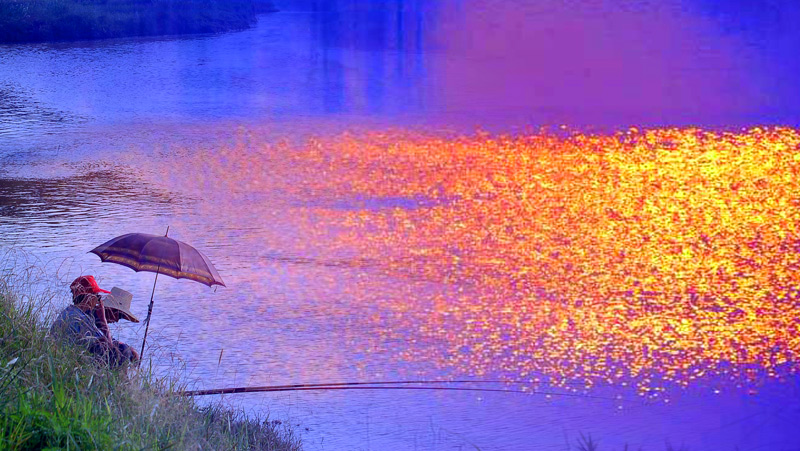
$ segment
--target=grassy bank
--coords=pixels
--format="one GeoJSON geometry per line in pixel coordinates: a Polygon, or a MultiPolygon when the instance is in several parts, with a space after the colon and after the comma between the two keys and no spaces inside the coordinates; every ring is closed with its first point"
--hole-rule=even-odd
{"type": "Polygon", "coordinates": [[[97,364],[88,356],[75,349],[56,342],[46,336],[48,320],[43,313],[47,299],[34,300],[17,295],[6,279],[0,278],[0,450],[69,449],[75,450],[94,449],[225,449],[300,450],[299,442],[281,422],[249,419],[242,413],[221,406],[199,407],[192,399],[175,395],[174,391],[180,388],[172,379],[156,377],[133,370],[113,371],[97,364]]]}
{"type": "Polygon", "coordinates": [[[256,13],[274,11],[274,6],[270,0],[0,0],[0,43],[60,41],[114,38],[119,37],[210,33],[246,29],[256,22],[256,13]]]}

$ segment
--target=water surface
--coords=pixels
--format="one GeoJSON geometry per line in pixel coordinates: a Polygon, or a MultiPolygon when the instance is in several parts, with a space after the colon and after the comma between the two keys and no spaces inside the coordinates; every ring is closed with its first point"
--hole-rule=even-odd
{"type": "MultiPolygon", "coordinates": [[[[625,2],[397,1],[391,2],[304,2],[262,17],[255,29],[223,35],[136,39],[0,47],[0,243],[46,263],[65,284],[81,273],[95,273],[102,286],[120,286],[135,294],[133,312],[144,318],[153,277],[99,262],[89,249],[123,232],[169,233],[202,249],[218,267],[228,287],[214,290],[185,281],[159,279],[151,335],[159,363],[184,362],[196,387],[417,378],[501,378],[524,381],[510,386],[552,393],[525,395],[458,392],[311,392],[228,396],[225,401],[298,424],[308,449],[570,449],[582,432],[599,438],[605,448],[663,449],[666,442],[692,450],[798,449],[800,442],[791,429],[800,417],[794,341],[784,336],[797,304],[765,304],[774,323],[747,333],[766,340],[744,345],[745,356],[693,355],[672,360],[643,353],[627,337],[604,343],[583,334],[599,316],[609,328],[609,305],[638,290],[632,279],[616,279],[622,297],[616,298],[584,279],[569,281],[581,263],[616,277],[639,269],[609,264],[607,243],[639,249],[626,240],[594,238],[592,246],[576,241],[580,227],[599,224],[568,212],[595,213],[590,200],[623,206],[633,190],[593,191],[580,180],[595,180],[603,188],[602,170],[570,180],[571,163],[543,158],[539,139],[558,155],[572,155],[560,137],[572,130],[599,139],[604,150],[614,132],[669,127],[677,135],[659,142],[663,149],[692,138],[686,127],[734,134],[691,145],[683,157],[733,141],[732,155],[774,157],[776,171],[763,173],[772,200],[793,202],[790,189],[792,129],[773,137],[741,129],[759,126],[800,126],[800,86],[795,82],[798,8],[777,1],[758,9],[745,2],[625,2]],[[535,232],[560,245],[572,266],[553,266],[553,278],[529,260],[534,251],[519,245],[519,235],[535,232]],[[526,169],[523,155],[537,156],[544,180],[560,189],[524,188],[536,180],[526,169]],[[653,373],[652,381],[609,371],[638,365],[653,373]],[[580,308],[579,289],[595,295],[596,308],[580,308]],[[704,370],[704,375],[674,372],[684,361],[704,370]],[[597,364],[618,349],[628,350],[607,367],[597,364]],[[561,332],[548,332],[550,316],[567,324],[561,332]],[[503,147],[502,132],[528,137],[503,147]],[[517,214],[524,195],[532,195],[528,215],[517,214]],[[582,186],[588,196],[568,197],[569,188],[582,186]],[[769,361],[768,346],[783,360],[769,361]]],[[[798,287],[797,272],[786,271],[797,251],[777,252],[767,244],[789,244],[798,222],[791,217],[764,231],[762,252],[778,260],[756,274],[781,273],[785,288],[798,287]]],[[[667,303],[663,313],[627,304],[648,325],[672,325],[678,313],[667,303]]],[[[725,250],[747,241],[746,222],[713,243],[725,250]]],[[[743,190],[718,196],[740,202],[731,212],[749,212],[759,204],[743,190]]],[[[752,324],[735,315],[719,323],[723,335],[752,324]]],[[[144,333],[139,326],[119,325],[118,333],[133,343],[144,333]]],[[[671,335],[652,326],[643,338],[669,344],[671,335]]],[[[686,227],[674,229],[688,245],[703,241],[686,227]]],[[[643,195],[674,206],[670,192],[653,190],[643,195]]],[[[610,155],[587,140],[583,157],[610,155]]],[[[684,181],[689,201],[709,194],[684,181]]],[[[687,339],[707,337],[701,317],[687,339]]],[[[735,176],[758,173],[761,159],[735,176]]],[[[747,310],[741,295],[728,313],[747,310]]],[[[702,204],[697,211],[720,212],[722,207],[702,204]]],[[[709,294],[727,293],[730,285],[718,285],[709,294]]],[[[654,243],[671,239],[666,232],[654,235],[654,243]]],[[[684,252],[664,246],[665,258],[684,252]]],[[[629,167],[631,174],[644,174],[642,165],[629,167]]]]}

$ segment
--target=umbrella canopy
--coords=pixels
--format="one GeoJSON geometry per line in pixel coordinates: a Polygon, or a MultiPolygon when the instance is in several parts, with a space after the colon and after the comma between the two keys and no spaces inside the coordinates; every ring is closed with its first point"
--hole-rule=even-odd
{"type": "Polygon", "coordinates": [[[177,279],[190,279],[209,286],[218,285],[226,286],[214,266],[203,253],[186,243],[164,236],[139,233],[130,233],[114,238],[90,251],[99,256],[103,262],[111,262],[123,265],[137,271],[147,271],[170,276],[177,279]]]}
{"type": "Polygon", "coordinates": [[[190,279],[209,286],[218,285],[225,286],[215,267],[205,255],[193,247],[185,243],[168,237],[169,227],[167,233],[163,236],[139,233],[133,233],[122,235],[112,239],[90,251],[100,257],[102,262],[111,262],[123,265],[137,271],[147,271],[156,273],[147,316],[145,320],[146,326],[140,356],[143,356],[154,302],[155,287],[159,274],[164,274],[177,279],[190,279]]]}

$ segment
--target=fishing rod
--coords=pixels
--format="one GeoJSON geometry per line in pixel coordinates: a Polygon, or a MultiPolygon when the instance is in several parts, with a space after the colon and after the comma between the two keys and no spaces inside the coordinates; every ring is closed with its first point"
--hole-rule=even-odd
{"type": "Polygon", "coordinates": [[[381,381],[359,382],[310,383],[306,384],[295,384],[253,387],[242,387],[200,390],[183,392],[188,395],[221,394],[217,392],[224,390],[225,394],[246,392],[250,389],[257,389],[266,388],[273,389],[317,387],[349,386],[370,385],[395,385],[418,384],[441,384],[474,383],[523,383],[525,382],[513,381],[491,380],[404,380],[402,381],[381,381]]]}
{"type": "Polygon", "coordinates": [[[239,387],[185,391],[177,393],[184,396],[198,396],[243,393],[298,391],[345,390],[436,390],[511,393],[531,395],[536,394],[542,395],[587,398],[607,400],[613,400],[612,398],[572,393],[564,393],[494,388],[455,387],[429,386],[402,386],[409,384],[441,384],[464,383],[502,383],[508,381],[484,381],[467,380],[463,381],[389,381],[367,382],[351,382],[319,384],[300,384],[265,386],[239,387]]]}

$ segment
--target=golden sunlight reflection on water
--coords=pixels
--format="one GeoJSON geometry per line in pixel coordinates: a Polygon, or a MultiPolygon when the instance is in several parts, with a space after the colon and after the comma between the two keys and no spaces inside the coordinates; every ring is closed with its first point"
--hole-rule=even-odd
{"type": "MultiPolygon", "coordinates": [[[[370,337],[352,338],[368,352],[389,352],[394,359],[435,365],[442,371],[558,385],[632,384],[642,394],[656,395],[669,386],[687,386],[705,377],[721,376],[753,388],[761,381],[796,373],[800,342],[800,241],[797,234],[800,223],[800,131],[787,128],[755,128],[732,133],[672,128],[597,134],[534,132],[512,136],[439,136],[401,131],[349,134],[311,139],[301,144],[262,141],[252,136],[240,136],[236,143],[166,153],[186,170],[142,171],[193,200],[197,214],[227,218],[231,228],[216,230],[218,243],[237,240],[241,249],[265,249],[280,241],[282,251],[266,255],[274,260],[344,268],[354,275],[344,289],[348,309],[366,309],[361,321],[373,322],[370,337]],[[407,282],[389,289],[374,280],[382,274],[407,282]]],[[[239,279],[261,278],[256,266],[237,270],[239,279]]]]}

